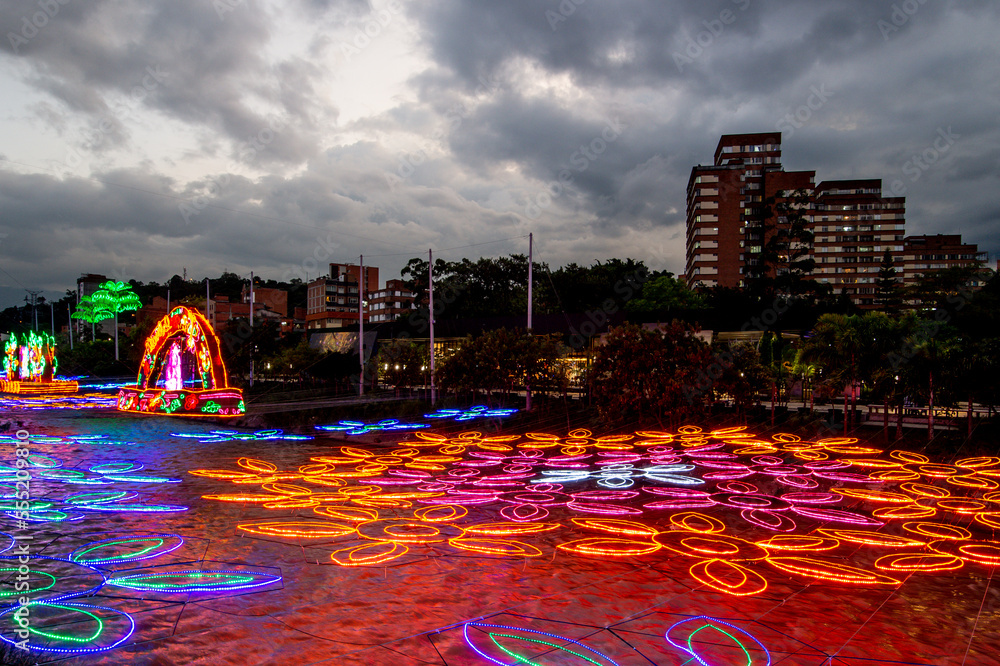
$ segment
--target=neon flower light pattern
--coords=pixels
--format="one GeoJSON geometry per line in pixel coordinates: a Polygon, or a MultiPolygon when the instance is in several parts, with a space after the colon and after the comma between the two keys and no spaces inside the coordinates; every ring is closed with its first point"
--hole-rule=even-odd
{"type": "Polygon", "coordinates": [[[365,423],[360,421],[344,420],[332,425],[326,425],[316,426],[317,429],[329,432],[341,432],[346,435],[361,435],[371,432],[391,432],[412,430],[431,427],[429,424],[413,423],[403,423],[396,419],[387,419],[374,423],[365,423]]]}
{"type": "Polygon", "coordinates": [[[558,656],[568,658],[577,657],[571,663],[580,664],[588,663],[597,666],[618,666],[618,662],[582,642],[551,633],[519,627],[473,622],[463,624],[463,635],[467,645],[482,658],[492,663],[504,666],[511,664],[537,664],[521,653],[545,653],[555,650],[558,656]],[[489,638],[489,643],[482,639],[489,638]]]}
{"type": "Polygon", "coordinates": [[[205,494],[207,500],[242,503],[251,511],[296,511],[296,519],[249,518],[236,525],[244,534],[299,543],[316,539],[331,544],[330,561],[346,567],[381,565],[445,549],[516,558],[564,555],[610,559],[642,557],[682,558],[691,578],[707,589],[735,596],[755,596],[767,590],[770,574],[843,585],[898,586],[907,574],[1000,563],[1000,546],[989,531],[982,534],[929,520],[935,515],[963,517],[988,531],[1000,513],[1000,490],[958,499],[941,481],[972,492],[1000,476],[1000,458],[959,460],[952,466],[933,465],[914,454],[861,447],[850,437],[804,441],[787,433],[760,440],[740,427],[708,432],[688,425],[673,433],[648,431],[602,437],[581,429],[566,434],[485,435],[474,431],[452,436],[420,431],[396,449],[373,451],[344,445],[336,454],[317,456],[290,470],[265,460],[240,458],[237,469],[191,470],[191,474],[237,485],[236,491],[205,494]],[[844,560],[859,549],[892,549],[872,565],[844,560]],[[889,521],[900,521],[912,536],[892,535],[877,531],[889,521]],[[740,527],[732,528],[704,509],[730,514],[740,527]],[[903,483],[885,479],[888,470],[908,479],[903,483]],[[483,511],[497,511],[499,519],[482,520],[483,511]]]}
{"type": "MultiPolygon", "coordinates": [[[[225,594],[251,591],[281,583],[280,575],[243,568],[238,569],[206,567],[192,560],[179,566],[174,562],[169,569],[150,568],[113,572],[111,567],[149,561],[175,551],[184,546],[184,539],[178,535],[132,532],[96,534],[97,539],[81,546],[63,558],[34,555],[30,576],[44,584],[30,587],[30,601],[25,605],[16,604],[0,611],[0,639],[8,643],[24,645],[28,650],[60,654],[86,654],[110,650],[123,644],[135,631],[135,623],[130,614],[122,610],[75,601],[80,597],[97,595],[106,586],[127,590],[142,594],[141,599],[156,600],[159,594],[167,600],[171,595],[201,593],[225,594]],[[31,621],[23,621],[24,605],[31,621]]],[[[7,557],[15,566],[0,569],[17,571],[17,557],[7,557]]]]}
{"type": "Polygon", "coordinates": [[[234,430],[213,430],[207,433],[171,433],[172,437],[195,439],[201,443],[215,443],[231,441],[302,441],[313,440],[312,436],[285,434],[281,430],[274,429],[252,432],[242,432],[234,430]]]}
{"type": "Polygon", "coordinates": [[[135,385],[121,388],[118,394],[117,408],[121,411],[172,415],[234,417],[246,413],[241,390],[229,386],[225,367],[220,352],[218,339],[205,317],[197,311],[178,305],[160,321],[146,340],[144,354],[135,385]],[[184,376],[188,364],[192,367],[191,376],[184,376]]]}
{"type": "Polygon", "coordinates": [[[124,645],[137,626],[129,613],[184,602],[190,599],[254,592],[277,587],[282,580],[278,572],[239,564],[204,561],[206,545],[199,539],[185,549],[185,539],[177,534],[153,531],[85,532],[88,519],[106,526],[109,513],[140,515],[145,522],[150,512],[171,515],[188,508],[148,498],[137,489],[177,483],[181,480],[153,474],[136,460],[88,460],[74,464],[64,458],[65,451],[78,451],[86,444],[101,451],[112,445],[130,445],[101,435],[56,436],[35,432],[26,439],[5,435],[0,436],[0,446],[6,443],[10,464],[0,464],[0,510],[19,531],[29,522],[73,522],[81,528],[56,535],[39,530],[30,536],[47,538],[44,554],[32,551],[26,565],[24,557],[25,540],[0,532],[0,580],[0,640],[24,649],[53,656],[103,652],[124,645]],[[115,599],[109,606],[91,599],[102,594],[115,599]],[[129,598],[127,611],[119,607],[123,597],[129,598]],[[26,455],[17,450],[26,444],[31,452],[26,455]],[[15,588],[15,581],[28,585],[15,588]]]}
{"type": "Polygon", "coordinates": [[[679,651],[690,655],[691,661],[695,661],[702,666],[709,666],[717,664],[738,664],[748,666],[770,666],[771,658],[767,648],[755,637],[731,623],[715,618],[704,616],[697,616],[677,622],[668,629],[665,636],[668,643],[679,651]]]}
{"type": "Polygon", "coordinates": [[[145,573],[135,573],[109,578],[106,584],[141,591],[155,591],[176,594],[186,594],[194,592],[225,592],[252,589],[280,582],[281,576],[269,574],[263,574],[246,571],[216,570],[199,569],[160,571],[145,573]]]}
{"type": "Polygon", "coordinates": [[[486,406],[478,405],[465,409],[440,409],[432,413],[423,415],[425,418],[442,419],[447,419],[457,421],[468,421],[483,418],[501,418],[513,415],[520,410],[513,408],[489,408],[486,406]]]}
{"type": "Polygon", "coordinates": [[[55,340],[50,334],[30,331],[20,336],[12,332],[4,348],[4,368],[5,378],[0,380],[0,391],[7,393],[34,395],[75,393],[78,389],[78,382],[53,379],[58,366],[58,361],[55,354],[55,340]]]}

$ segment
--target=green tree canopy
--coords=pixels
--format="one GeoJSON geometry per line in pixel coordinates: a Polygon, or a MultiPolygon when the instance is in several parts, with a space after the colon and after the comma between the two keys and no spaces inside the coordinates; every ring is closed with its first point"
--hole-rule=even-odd
{"type": "Polygon", "coordinates": [[[676,423],[701,414],[708,396],[700,387],[704,384],[704,372],[713,362],[709,345],[693,335],[695,330],[677,320],[656,331],[633,325],[618,326],[611,330],[600,347],[592,368],[594,399],[604,416],[615,421],[650,418],[676,423]]]}
{"type": "Polygon", "coordinates": [[[649,314],[679,309],[700,309],[706,307],[706,302],[702,297],[688,287],[685,281],[679,278],[675,278],[670,272],[647,280],[643,285],[639,294],[625,305],[625,309],[630,312],[649,314]]]}

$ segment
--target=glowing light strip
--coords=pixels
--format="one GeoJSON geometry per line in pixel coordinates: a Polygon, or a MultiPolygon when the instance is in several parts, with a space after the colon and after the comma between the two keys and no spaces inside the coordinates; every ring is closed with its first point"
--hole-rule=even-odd
{"type": "Polygon", "coordinates": [[[695,634],[706,628],[713,628],[734,640],[743,651],[747,658],[747,666],[751,666],[753,662],[748,650],[743,645],[741,641],[731,634],[713,625],[723,625],[751,639],[760,649],[764,654],[766,661],[763,666],[770,666],[771,662],[770,654],[766,647],[756,638],[744,630],[734,625],[719,619],[706,616],[696,616],[676,623],[666,630],[665,638],[673,647],[692,656],[702,666],[711,666],[695,650],[691,643],[695,634]],[[677,644],[670,636],[671,632],[678,627],[691,622],[696,623],[704,622],[702,626],[689,634],[686,645],[677,644]]]}
{"type": "MultiPolygon", "coordinates": [[[[27,644],[28,648],[32,650],[68,654],[84,654],[100,652],[110,650],[124,643],[132,634],[135,628],[135,623],[132,617],[128,613],[111,608],[86,604],[68,602],[64,604],[57,604],[45,602],[31,602],[26,606],[49,606],[67,610],[92,609],[109,612],[126,618],[129,623],[129,628],[122,637],[110,645],[97,647],[81,648],[58,648],[47,645],[41,645],[27,644]]],[[[0,617],[16,610],[19,606],[15,606],[0,612],[0,617]]],[[[80,611],[95,618],[103,630],[103,621],[87,611],[80,611]]],[[[0,639],[13,645],[18,644],[0,633],[0,639]]],[[[29,631],[52,638],[53,636],[28,627],[29,631]]],[[[58,636],[57,639],[84,642],[84,640],[58,636]]]]}
{"type": "Polygon", "coordinates": [[[220,570],[198,570],[192,571],[178,570],[152,573],[140,573],[110,578],[106,581],[109,585],[142,591],[154,591],[176,593],[229,591],[252,589],[282,581],[282,576],[246,571],[220,570]],[[180,583],[156,582],[162,578],[190,578],[196,581],[188,584],[180,583]]]}
{"type": "Polygon", "coordinates": [[[618,663],[606,655],[582,643],[569,638],[546,632],[523,628],[474,622],[468,622],[463,627],[463,635],[468,645],[478,654],[485,659],[501,666],[506,666],[504,663],[488,655],[478,648],[469,637],[469,627],[482,627],[490,629],[498,629],[508,631],[515,631],[528,633],[547,637],[576,645],[604,659],[612,666],[618,666],[618,663]]]}
{"type": "Polygon", "coordinates": [[[172,534],[149,534],[130,537],[114,537],[89,543],[85,549],[73,551],[69,556],[69,561],[80,564],[107,566],[149,559],[175,551],[183,545],[184,541],[180,535],[172,534]],[[158,542],[153,545],[138,550],[131,554],[86,559],[85,555],[101,548],[117,546],[139,542],[154,542],[158,542]],[[156,550],[166,543],[167,539],[176,539],[176,543],[164,550],[156,550]]]}

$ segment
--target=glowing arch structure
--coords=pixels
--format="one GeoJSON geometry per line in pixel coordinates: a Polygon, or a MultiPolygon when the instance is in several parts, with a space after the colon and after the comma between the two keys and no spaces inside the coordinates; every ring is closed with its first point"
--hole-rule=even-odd
{"type": "Polygon", "coordinates": [[[229,387],[225,366],[220,353],[219,341],[206,318],[200,312],[178,305],[161,319],[146,340],[144,354],[135,386],[127,386],[119,390],[117,408],[121,411],[167,415],[234,417],[246,414],[241,389],[229,387]]]}
{"type": "Polygon", "coordinates": [[[76,381],[58,380],[54,379],[54,374],[58,364],[55,353],[55,340],[50,334],[30,331],[19,337],[16,333],[12,333],[4,348],[4,378],[0,380],[0,392],[31,395],[44,394],[64,394],[77,392],[78,386],[76,381]]]}

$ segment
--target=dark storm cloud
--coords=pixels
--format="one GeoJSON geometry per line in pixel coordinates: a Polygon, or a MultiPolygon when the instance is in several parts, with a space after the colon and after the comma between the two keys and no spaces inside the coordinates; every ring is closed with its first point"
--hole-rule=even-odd
{"type": "MultiPolygon", "coordinates": [[[[260,160],[298,163],[314,154],[318,134],[337,113],[317,96],[317,81],[325,74],[312,63],[295,58],[275,63],[268,62],[263,54],[275,38],[275,23],[282,17],[258,2],[179,0],[153,3],[136,0],[122,3],[70,2],[64,5],[52,0],[58,11],[26,41],[3,39],[0,47],[29,69],[26,77],[37,89],[47,91],[68,110],[88,117],[91,123],[103,121],[111,127],[91,135],[99,138],[85,146],[93,150],[124,145],[129,137],[120,130],[121,106],[151,109],[195,127],[206,126],[238,143],[251,140],[277,119],[287,128],[260,160]],[[253,105],[247,101],[254,98],[261,103],[253,105]]],[[[1,34],[21,35],[24,19],[30,20],[39,10],[39,1],[17,0],[0,15],[1,34]]],[[[305,2],[318,21],[333,5],[353,14],[366,9],[366,4],[353,0],[344,2],[305,2]]]]}
{"type": "MultiPolygon", "coordinates": [[[[592,87],[612,100],[653,85],[681,94],[688,118],[650,119],[573,181],[600,219],[639,209],[630,193],[621,190],[628,170],[679,154],[689,158],[672,170],[660,162],[659,180],[679,199],[691,164],[709,161],[719,133],[774,130],[783,117],[803,107],[814,89],[830,91],[824,108],[812,112],[816,125],[786,125],[800,132],[795,140],[786,132],[786,154],[798,169],[817,169],[819,178],[847,177],[849,172],[862,171],[867,176],[893,178],[924,135],[930,141],[939,123],[986,130],[964,149],[981,155],[996,143],[997,82],[983,51],[997,52],[993,44],[977,44],[985,35],[939,35],[942,20],[957,13],[996,26],[998,6],[989,2],[848,1],[814,4],[752,1],[574,3],[513,1],[486,13],[474,2],[425,3],[410,10],[423,21],[433,54],[446,71],[424,78],[422,91],[428,99],[457,84],[466,89],[522,60],[540,63],[548,73],[567,73],[577,85],[592,87]],[[619,49],[623,60],[607,57],[619,49]]],[[[525,99],[509,92],[468,121],[472,127],[450,143],[456,157],[482,170],[498,159],[513,159],[540,180],[551,180],[589,130],[575,110],[554,100],[525,99]]],[[[562,196],[555,206],[573,201],[562,196]]]]}

